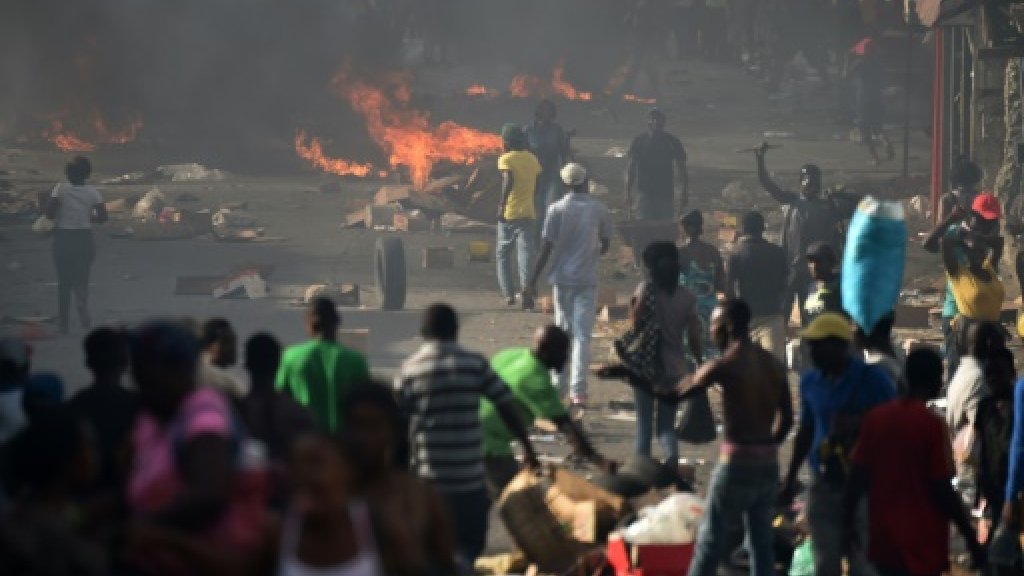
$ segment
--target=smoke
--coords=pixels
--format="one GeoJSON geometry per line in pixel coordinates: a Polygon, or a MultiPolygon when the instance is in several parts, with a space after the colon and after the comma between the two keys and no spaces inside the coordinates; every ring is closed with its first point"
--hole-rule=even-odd
{"type": "Polygon", "coordinates": [[[350,61],[357,72],[367,74],[399,66],[402,34],[440,32],[460,45],[462,60],[482,71],[500,61],[520,71],[547,75],[556,61],[567,58],[567,71],[574,78],[593,79],[592,86],[600,86],[618,57],[609,31],[625,3],[621,0],[377,0],[378,12],[363,14],[363,0],[7,0],[0,3],[0,143],[39,134],[57,114],[70,129],[98,115],[114,128],[138,117],[145,122],[137,143],[169,150],[187,149],[198,156],[214,156],[229,161],[253,150],[290,150],[296,129],[315,127],[318,133],[335,135],[353,156],[370,159],[366,151],[375,149],[359,116],[329,92],[328,81],[343,62],[350,61]]]}

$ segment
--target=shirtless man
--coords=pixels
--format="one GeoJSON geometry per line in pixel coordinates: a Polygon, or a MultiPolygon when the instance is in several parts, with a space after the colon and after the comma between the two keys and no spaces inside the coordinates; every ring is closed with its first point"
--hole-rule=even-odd
{"type": "Polygon", "coordinates": [[[723,351],[722,356],[701,366],[694,374],[682,379],[673,394],[681,399],[717,384],[721,387],[723,397],[725,436],[717,467],[711,478],[705,516],[697,538],[695,553],[689,576],[715,576],[719,562],[730,552],[730,529],[743,521],[750,544],[752,576],[771,576],[775,573],[773,523],[779,484],[778,447],[786,438],[793,424],[793,410],[785,368],[773,355],[753,342],[749,333],[751,314],[749,306],[741,300],[729,300],[716,308],[711,317],[711,336],[716,346],[723,351]]]}

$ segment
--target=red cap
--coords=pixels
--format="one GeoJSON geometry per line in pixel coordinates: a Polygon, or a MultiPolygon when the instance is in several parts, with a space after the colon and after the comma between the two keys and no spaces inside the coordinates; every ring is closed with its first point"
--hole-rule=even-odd
{"type": "Polygon", "coordinates": [[[1001,206],[997,198],[989,192],[983,192],[974,199],[971,209],[976,213],[986,220],[996,220],[1000,218],[1001,214],[1001,206]]]}

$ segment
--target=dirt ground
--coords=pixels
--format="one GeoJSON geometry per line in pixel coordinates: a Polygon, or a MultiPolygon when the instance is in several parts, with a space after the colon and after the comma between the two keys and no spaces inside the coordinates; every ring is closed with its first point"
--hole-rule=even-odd
{"type": "MultiPolygon", "coordinates": [[[[433,301],[449,301],[461,311],[463,344],[488,355],[508,346],[526,345],[534,327],[551,319],[506,308],[498,295],[493,263],[470,263],[466,255],[470,240],[493,240],[492,234],[403,233],[409,265],[409,299],[405,312],[377,312],[370,265],[374,241],[385,232],[340,229],[339,222],[355,198],[368,198],[381,182],[342,178],[340,193],[321,193],[319,184],[340,180],[299,168],[292,174],[254,176],[239,172],[225,181],[158,185],[171,201],[186,191],[199,199],[182,208],[216,207],[225,201],[245,201],[267,234],[286,238],[277,243],[220,243],[208,238],[151,242],[114,238],[109,234],[123,224],[115,221],[97,230],[98,257],[92,275],[92,307],[95,323],[130,323],[155,316],[227,317],[243,338],[257,331],[270,331],[289,344],[303,339],[302,309],[284,299],[216,300],[206,296],[174,296],[175,277],[221,275],[253,263],[267,267],[270,285],[303,285],[327,280],[361,285],[365,306],[343,310],[345,328],[369,328],[369,354],[374,373],[384,378],[417,346],[418,312],[433,301]],[[422,270],[418,263],[422,247],[452,246],[457,256],[454,270],[422,270]]],[[[695,62],[672,64],[668,72],[670,95],[660,104],[669,114],[668,130],[681,137],[689,156],[693,208],[740,212],[756,207],[772,211],[769,220],[778,221],[777,205],[757,186],[752,155],[735,153],[734,149],[758,144],[768,131],[787,133],[768,139],[784,147],[769,153],[768,162],[782,184],[795,186],[798,166],[811,160],[823,168],[827,185],[862,180],[887,180],[899,175],[900,160],[870,167],[865,147],[847,140],[845,130],[832,123],[832,96],[813,83],[797,83],[786,98],[772,99],[740,70],[695,62]],[[720,197],[724,185],[738,181],[750,194],[731,204],[720,197]]],[[[67,337],[55,336],[52,323],[30,328],[10,318],[54,315],[56,286],[49,241],[34,236],[25,221],[0,226],[0,313],[3,332],[33,338],[35,368],[62,373],[70,393],[87,382],[80,345],[83,332],[77,328],[67,337]]],[[[561,123],[578,131],[573,143],[578,158],[590,167],[593,177],[610,191],[599,198],[611,206],[617,219],[623,218],[622,173],[626,161],[614,152],[627,149],[631,138],[645,129],[645,106],[621,104],[613,106],[615,114],[600,111],[602,104],[558,102],[561,123]]],[[[473,70],[458,69],[420,73],[416,92],[425,94],[436,122],[448,118],[483,129],[495,130],[504,122],[530,120],[532,101],[471,100],[453,95],[473,79],[473,70]]],[[[611,413],[607,402],[631,397],[622,384],[593,381],[585,426],[601,450],[621,461],[632,451],[633,422],[611,413]]],[[[0,151],[0,168],[18,193],[45,190],[61,178],[64,154],[4,146],[0,151]]],[[[176,160],[205,162],[203,158],[161,158],[158,145],[105,149],[92,154],[96,181],[176,160]]],[[[620,237],[602,262],[602,285],[615,287],[623,303],[640,276],[618,260],[620,237]]],[[[910,152],[911,174],[928,172],[927,108],[915,105],[910,152]]],[[[933,285],[940,275],[938,260],[911,246],[907,277],[933,285]]],[[[704,481],[714,459],[715,446],[682,446],[681,456],[698,465],[698,477],[704,481]]],[[[599,323],[595,330],[594,363],[605,359],[614,330],[599,323]]],[[[103,185],[107,200],[145,192],[151,185],[103,185]]],[[[510,546],[499,522],[493,522],[490,550],[506,550],[510,546]]],[[[554,456],[566,453],[560,442],[541,442],[540,449],[554,456]]],[[[889,130],[900,150],[901,128],[894,124],[889,130]]],[[[937,329],[926,333],[902,334],[920,338],[938,338],[937,329]]],[[[890,115],[894,123],[901,117],[897,108],[890,115]]],[[[287,143],[276,143],[287,153],[287,143]]]]}

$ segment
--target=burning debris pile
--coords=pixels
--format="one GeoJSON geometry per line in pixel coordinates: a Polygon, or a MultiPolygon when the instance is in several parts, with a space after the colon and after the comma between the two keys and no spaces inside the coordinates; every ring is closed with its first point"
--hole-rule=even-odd
{"type": "MultiPolygon", "coordinates": [[[[535,75],[525,74],[516,75],[510,83],[505,93],[511,98],[559,98],[567,101],[588,102],[595,100],[594,92],[579,89],[567,80],[564,61],[559,61],[552,70],[550,79],[543,79],[535,75]]],[[[621,90],[630,70],[629,65],[616,69],[603,92],[604,97],[612,97],[621,90]]],[[[468,97],[492,99],[503,95],[500,90],[480,84],[472,84],[463,91],[468,97]]],[[[621,100],[628,103],[651,105],[658,103],[656,99],[643,97],[630,93],[622,94],[621,100]]]]}
{"type": "Polygon", "coordinates": [[[97,112],[93,112],[91,121],[77,122],[67,119],[73,115],[67,111],[50,116],[48,129],[43,130],[41,136],[63,152],[91,152],[101,145],[122,145],[134,141],[143,127],[143,122],[139,116],[131,116],[122,128],[111,128],[106,120],[97,112]]]}
{"type": "MultiPolygon", "coordinates": [[[[371,138],[388,156],[389,169],[406,168],[415,189],[422,189],[427,184],[434,166],[440,162],[459,165],[469,165],[488,155],[500,152],[502,144],[499,135],[484,132],[447,120],[436,126],[431,125],[429,113],[411,106],[410,80],[406,74],[389,74],[376,83],[350,77],[345,69],[331,80],[332,90],[364,118],[371,138]]],[[[329,173],[349,176],[386,175],[387,171],[376,169],[370,164],[329,157],[324,153],[322,141],[300,129],[295,133],[295,153],[316,168],[329,173]]]]}

